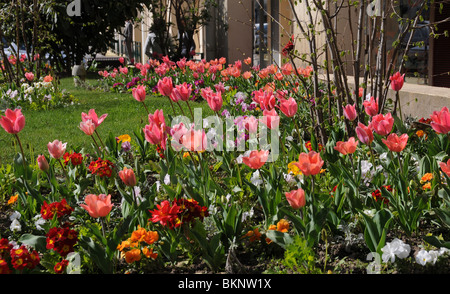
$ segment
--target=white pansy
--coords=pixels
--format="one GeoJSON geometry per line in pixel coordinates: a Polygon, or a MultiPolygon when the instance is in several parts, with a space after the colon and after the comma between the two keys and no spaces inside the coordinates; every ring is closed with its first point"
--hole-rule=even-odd
{"type": "Polygon", "coordinates": [[[45,229],[40,226],[46,223],[46,220],[43,219],[41,215],[42,214],[39,214],[37,215],[33,218],[35,226],[36,226],[37,230],[43,230],[45,229]]]}
{"type": "Polygon", "coordinates": [[[259,170],[254,171],[250,180],[251,181],[253,185],[258,186],[262,184],[263,182],[260,176],[259,170]]]}
{"type": "Polygon", "coordinates": [[[17,220],[21,218],[21,216],[20,212],[16,211],[14,211],[10,216],[10,220],[13,221],[17,219],[17,220]]]}
{"type": "Polygon", "coordinates": [[[166,174],[164,178],[164,183],[165,185],[169,185],[171,181],[170,180],[170,175],[168,174],[166,174]]]}
{"type": "Polygon", "coordinates": [[[416,255],[415,259],[417,263],[423,266],[424,266],[429,262],[432,260],[432,256],[426,250],[422,249],[416,254],[416,255]]]}
{"type": "Polygon", "coordinates": [[[21,230],[21,225],[19,221],[17,220],[19,219],[14,219],[11,224],[10,226],[10,230],[14,232],[20,232],[21,230]]]}
{"type": "Polygon", "coordinates": [[[407,244],[406,244],[402,241],[396,238],[391,242],[389,242],[381,249],[383,253],[382,258],[383,262],[388,262],[386,261],[394,262],[396,257],[403,259],[409,256],[411,249],[411,247],[407,244]]]}

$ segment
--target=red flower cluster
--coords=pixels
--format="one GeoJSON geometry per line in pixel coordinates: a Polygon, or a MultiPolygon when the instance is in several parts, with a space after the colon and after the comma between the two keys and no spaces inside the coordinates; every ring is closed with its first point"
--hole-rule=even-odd
{"type": "Polygon", "coordinates": [[[70,206],[68,205],[67,200],[63,199],[59,202],[55,202],[48,204],[45,200],[41,208],[41,215],[43,219],[47,220],[51,220],[56,215],[58,219],[59,219],[65,215],[70,215],[73,211],[74,209],[70,206]]]}
{"type": "Polygon", "coordinates": [[[0,274],[8,274],[12,272],[9,266],[8,261],[9,260],[13,268],[17,270],[32,269],[36,267],[40,262],[40,258],[36,250],[30,251],[24,244],[18,248],[14,249],[12,244],[5,238],[1,238],[0,241],[0,274]]]}
{"type": "Polygon", "coordinates": [[[164,153],[164,149],[160,146],[162,145],[158,144],[156,146],[156,150],[158,154],[160,157],[160,158],[164,159],[165,158],[164,153]]]}
{"type": "Polygon", "coordinates": [[[285,46],[282,50],[283,57],[284,56],[286,56],[292,51],[294,47],[293,42],[294,36],[292,36],[288,43],[285,46]]]}
{"type": "MultiPolygon", "coordinates": [[[[381,189],[378,189],[373,192],[372,193],[372,197],[377,201],[379,200],[384,202],[386,204],[390,203],[389,202],[389,200],[381,195],[381,189]]],[[[389,191],[392,192],[393,190],[391,186],[392,185],[385,185],[381,187],[384,188],[389,191]]]]}
{"type": "Polygon", "coordinates": [[[90,170],[92,174],[96,174],[101,177],[111,177],[112,173],[112,171],[113,163],[108,160],[104,160],[100,158],[98,158],[98,160],[91,162],[89,166],[89,170],[90,170]]]}
{"type": "Polygon", "coordinates": [[[431,119],[431,118],[426,119],[422,117],[420,120],[419,118],[419,122],[422,123],[426,124],[430,124],[432,120],[431,119]]]}
{"type": "Polygon", "coordinates": [[[47,237],[46,242],[47,242],[46,249],[52,249],[59,253],[63,257],[67,256],[69,253],[74,251],[73,248],[77,241],[78,241],[78,237],[77,232],[71,229],[67,226],[64,226],[60,228],[55,227],[50,229],[46,236],[47,237]]]}
{"type": "Polygon", "coordinates": [[[157,209],[149,212],[153,215],[149,220],[155,223],[158,222],[163,226],[167,226],[171,229],[181,226],[184,223],[188,223],[192,222],[197,218],[203,220],[204,217],[209,215],[206,207],[199,206],[197,201],[190,199],[180,199],[174,200],[171,204],[167,199],[160,204],[161,205],[157,204],[157,209]]]}
{"type": "Polygon", "coordinates": [[[26,268],[31,269],[35,268],[40,262],[40,259],[38,254],[36,250],[34,250],[31,252],[27,249],[25,245],[23,245],[19,247],[21,248],[15,249],[11,249],[10,252],[11,259],[11,263],[14,268],[18,270],[22,270],[26,268]]]}
{"type": "MultiPolygon", "coordinates": [[[[305,144],[305,148],[306,147],[308,151],[313,151],[312,146],[312,145],[311,141],[307,141],[305,144]]],[[[322,144],[319,143],[318,146],[319,152],[323,150],[323,148],[322,144]]]]}
{"type": "Polygon", "coordinates": [[[67,267],[69,263],[69,261],[65,259],[61,260],[63,261],[57,263],[54,267],[54,269],[55,273],[60,274],[62,274],[65,270],[67,267]]]}
{"type": "Polygon", "coordinates": [[[83,159],[82,154],[73,152],[73,153],[66,152],[63,156],[65,166],[66,165],[67,165],[69,161],[70,161],[74,166],[82,164],[83,159]]]}

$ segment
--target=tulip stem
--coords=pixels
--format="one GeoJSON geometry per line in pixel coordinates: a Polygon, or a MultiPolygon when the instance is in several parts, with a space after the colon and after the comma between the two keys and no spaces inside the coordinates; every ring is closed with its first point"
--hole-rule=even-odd
{"type": "Polygon", "coordinates": [[[91,135],[91,137],[93,140],[97,148],[97,150],[101,150],[97,142],[94,137],[94,136],[91,135]]]}
{"type": "Polygon", "coordinates": [[[96,129],[95,132],[100,141],[101,144],[104,150],[106,150],[105,146],[98,132],[97,131],[96,129]]]}
{"type": "Polygon", "coordinates": [[[148,116],[150,114],[148,109],[144,101],[142,101],[142,105],[143,104],[145,109],[147,113],[148,116]]]}
{"type": "Polygon", "coordinates": [[[70,183],[70,180],[66,170],[60,159],[58,157],[58,161],[61,166],[65,176],[68,182],[69,181],[70,183]]]}
{"type": "Polygon", "coordinates": [[[296,120],[294,118],[294,121],[295,125],[299,140],[299,144],[302,145],[302,140],[298,124],[296,120]]]}
{"type": "Polygon", "coordinates": [[[368,144],[369,149],[371,157],[373,167],[375,167],[375,162],[372,148],[370,144],[368,144]]]}
{"type": "Polygon", "coordinates": [[[176,112],[172,101],[170,97],[168,97],[169,100],[174,114],[176,117],[176,112]]]}
{"type": "Polygon", "coordinates": [[[194,120],[194,116],[191,108],[188,101],[186,101],[186,105],[187,104],[191,114],[193,120],[194,120]]]}
{"type": "Polygon", "coordinates": [[[185,115],[185,114],[180,104],[179,103],[178,101],[177,104],[178,105],[180,109],[182,114],[183,114],[184,117],[185,115]]]}
{"type": "Polygon", "coordinates": [[[22,144],[20,140],[18,135],[16,134],[14,134],[16,138],[20,148],[22,156],[22,160],[24,168],[24,175],[26,179],[27,177],[27,171],[25,159],[25,156],[22,144]]]}

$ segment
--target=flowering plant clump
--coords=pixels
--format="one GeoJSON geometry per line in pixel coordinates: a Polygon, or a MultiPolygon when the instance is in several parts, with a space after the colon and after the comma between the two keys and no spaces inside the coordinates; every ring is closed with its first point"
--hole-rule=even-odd
{"type": "Polygon", "coordinates": [[[158,256],[158,253],[154,251],[154,244],[158,241],[159,237],[158,232],[154,231],[148,231],[144,228],[138,226],[137,230],[133,231],[130,238],[122,242],[117,246],[117,250],[119,250],[121,255],[125,260],[129,264],[141,260],[143,254],[147,259],[151,259],[155,260],[158,256]]]}
{"type": "Polygon", "coordinates": [[[73,153],[66,152],[63,156],[64,164],[66,164],[66,166],[69,162],[74,166],[76,166],[82,164],[83,161],[83,157],[81,153],[71,152],[73,153]]]}
{"type": "Polygon", "coordinates": [[[54,218],[60,219],[64,216],[69,215],[73,212],[74,209],[67,203],[66,199],[63,199],[59,202],[53,202],[49,204],[45,201],[44,202],[41,208],[41,217],[45,220],[50,220],[54,218]]]}
{"type": "Polygon", "coordinates": [[[78,233],[74,230],[69,227],[69,225],[64,225],[61,227],[55,227],[50,229],[46,236],[46,248],[51,249],[55,251],[63,257],[65,257],[70,253],[74,251],[74,247],[78,240],[78,233]]]}
{"type": "Polygon", "coordinates": [[[108,177],[108,178],[112,176],[112,169],[114,165],[111,161],[98,158],[97,160],[93,161],[90,163],[88,168],[91,172],[92,174],[97,175],[101,177],[108,177]]]}

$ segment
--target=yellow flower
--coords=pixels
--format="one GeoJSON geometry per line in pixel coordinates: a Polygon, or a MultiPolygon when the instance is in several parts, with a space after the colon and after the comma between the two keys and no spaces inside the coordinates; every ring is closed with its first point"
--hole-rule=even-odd
{"type": "Polygon", "coordinates": [[[127,134],[126,134],[119,136],[117,139],[117,143],[125,142],[129,142],[131,141],[131,137],[127,134]]]}
{"type": "Polygon", "coordinates": [[[17,200],[18,198],[18,194],[15,195],[10,197],[10,198],[7,203],[9,205],[10,205],[14,204],[17,200]]]}
{"type": "Polygon", "coordinates": [[[294,175],[302,175],[302,173],[299,168],[294,164],[297,162],[293,161],[288,164],[288,173],[292,173],[294,175]]]}

